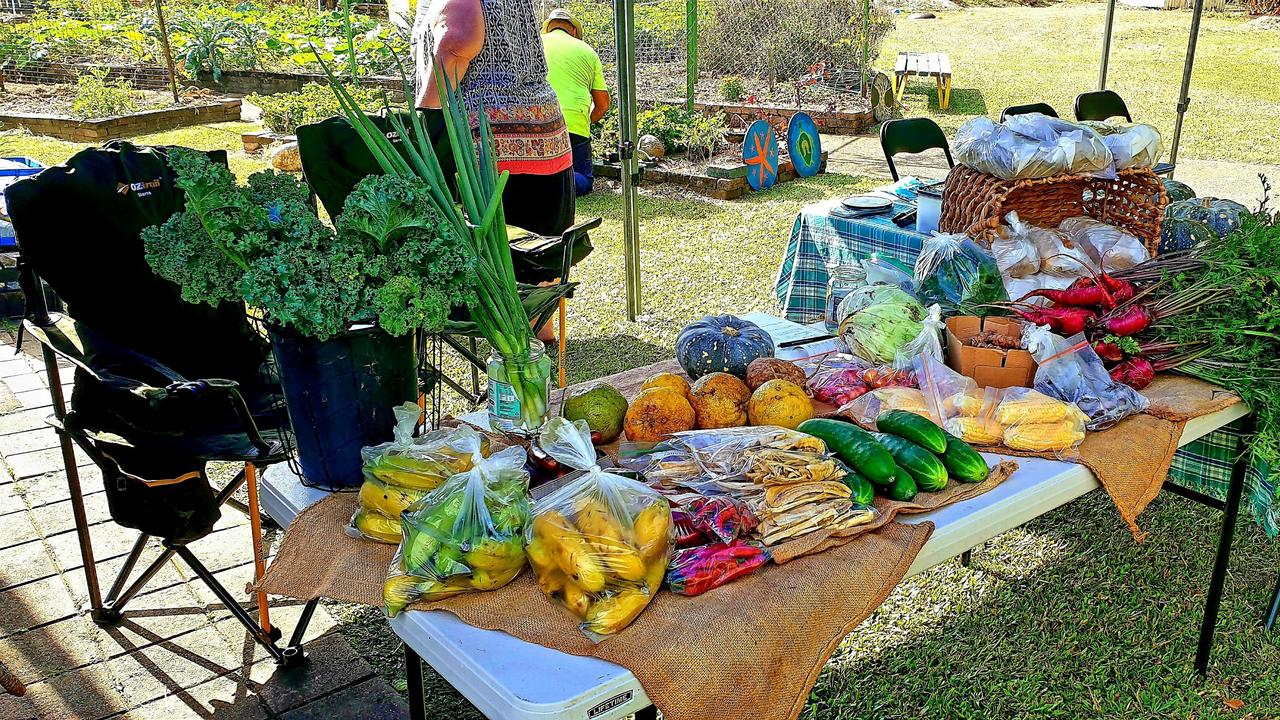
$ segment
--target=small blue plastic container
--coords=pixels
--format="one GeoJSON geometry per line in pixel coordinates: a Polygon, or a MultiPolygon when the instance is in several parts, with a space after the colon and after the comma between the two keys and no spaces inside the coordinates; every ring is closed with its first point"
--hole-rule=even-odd
{"type": "Polygon", "coordinates": [[[11,250],[16,247],[16,238],[12,225],[8,219],[7,204],[4,193],[5,188],[23,178],[34,175],[44,169],[43,165],[34,160],[23,157],[0,158],[0,252],[11,250]]]}

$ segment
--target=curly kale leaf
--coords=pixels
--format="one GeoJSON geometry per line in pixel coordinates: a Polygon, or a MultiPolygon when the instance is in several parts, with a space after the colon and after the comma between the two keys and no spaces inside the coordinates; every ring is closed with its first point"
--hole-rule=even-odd
{"type": "Polygon", "coordinates": [[[360,270],[369,279],[360,306],[375,309],[379,325],[392,334],[402,334],[416,328],[434,331],[441,328],[451,308],[468,302],[473,298],[470,276],[474,261],[470,244],[434,205],[427,187],[420,180],[386,176],[374,176],[363,179],[349,197],[337,221],[338,241],[364,260],[360,270]]]}

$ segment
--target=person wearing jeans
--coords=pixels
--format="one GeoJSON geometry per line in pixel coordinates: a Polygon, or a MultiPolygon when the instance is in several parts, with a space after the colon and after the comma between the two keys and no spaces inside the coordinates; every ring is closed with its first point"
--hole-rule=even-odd
{"type": "Polygon", "coordinates": [[[569,135],[572,149],[572,163],[576,195],[581,196],[591,192],[594,180],[590,131],[591,124],[599,121],[609,109],[610,98],[604,82],[601,62],[597,53],[582,38],[582,26],[566,9],[561,8],[551,12],[543,25],[542,41],[547,64],[547,79],[556,93],[569,135]]]}

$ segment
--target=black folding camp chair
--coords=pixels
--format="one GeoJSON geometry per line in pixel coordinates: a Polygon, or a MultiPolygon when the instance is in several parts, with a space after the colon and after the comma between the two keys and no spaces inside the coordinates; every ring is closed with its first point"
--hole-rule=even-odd
{"type": "MultiPolygon", "coordinates": [[[[560,387],[566,384],[564,363],[567,329],[565,303],[577,286],[569,281],[571,268],[593,251],[588,232],[602,224],[599,217],[571,226],[558,237],[544,237],[521,231],[510,237],[514,265],[525,309],[534,327],[542,327],[558,310],[560,387]],[[538,285],[550,281],[553,285],[538,285]]],[[[333,117],[320,122],[301,126],[296,130],[304,177],[329,216],[338,216],[347,197],[362,178],[383,172],[358,133],[344,117],[333,117]]],[[[423,392],[429,392],[439,382],[445,384],[471,403],[482,402],[488,389],[479,384],[479,373],[486,368],[486,360],[479,355],[476,342],[478,333],[463,309],[457,309],[446,330],[432,338],[451,348],[471,364],[470,390],[459,381],[449,377],[428,358],[422,364],[423,392]]],[[[432,138],[446,178],[453,178],[454,163],[444,132],[444,119],[439,111],[420,111],[426,131],[432,138]]],[[[395,145],[401,143],[393,124],[387,117],[374,115],[369,117],[395,145]]]]}
{"type": "MultiPolygon", "coordinates": [[[[308,604],[286,649],[276,646],[280,631],[271,627],[265,593],[257,594],[258,621],[253,618],[199,560],[187,545],[211,532],[223,506],[242,485],[247,488],[256,577],[260,578],[264,562],[256,476],[259,468],[286,459],[282,444],[269,438],[280,423],[279,394],[267,368],[268,346],[249,324],[243,306],[228,302],[216,307],[183,302],[178,287],[154,274],[145,261],[140,230],[164,221],[184,205],[163,148],[138,147],[122,142],[78,153],[66,163],[9,186],[5,193],[23,259],[21,278],[27,309],[24,328],[41,343],[53,407],[50,423],[58,432],[94,620],[104,627],[120,620],[126,605],[175,554],[208,586],[278,664],[291,665],[305,659],[300,643],[315,604],[308,604]],[[110,515],[116,523],[141,532],[105,599],[100,590],[72,442],[80,447],[101,471],[110,515]],[[234,479],[216,493],[204,472],[208,461],[244,463],[234,479]],[[162,547],[161,555],[129,582],[142,553],[153,537],[162,547]],[[48,311],[40,282],[44,282],[67,304],[67,314],[48,311]],[[69,408],[62,393],[59,360],[75,368],[69,408]]],[[[225,164],[225,152],[210,155],[225,164]]]]}
{"type": "MultiPolygon", "coordinates": [[[[1074,100],[1073,111],[1077,121],[1104,121],[1114,117],[1122,117],[1127,122],[1133,122],[1132,116],[1123,97],[1113,90],[1101,90],[1081,93],[1074,100]]],[[[1157,175],[1171,175],[1175,169],[1175,165],[1165,162],[1159,162],[1151,170],[1157,175]]]]}

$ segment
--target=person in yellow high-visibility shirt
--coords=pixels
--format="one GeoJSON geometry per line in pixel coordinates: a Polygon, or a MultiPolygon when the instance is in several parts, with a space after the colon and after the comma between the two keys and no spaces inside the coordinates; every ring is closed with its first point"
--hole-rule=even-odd
{"type": "Polygon", "coordinates": [[[570,138],[576,194],[580,196],[591,192],[594,182],[590,127],[604,116],[610,105],[610,96],[605,86],[600,59],[595,50],[582,39],[582,26],[566,9],[560,8],[551,12],[544,23],[542,38],[548,71],[547,79],[556,93],[570,138]]]}

